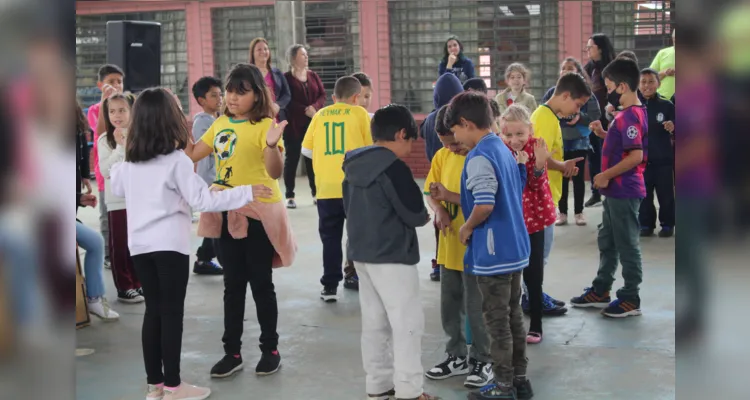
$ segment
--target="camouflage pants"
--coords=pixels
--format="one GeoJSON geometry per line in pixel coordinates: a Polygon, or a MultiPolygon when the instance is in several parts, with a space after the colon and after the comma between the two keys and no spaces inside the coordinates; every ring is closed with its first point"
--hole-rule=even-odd
{"type": "Polygon", "coordinates": [[[528,360],[526,356],[526,332],[520,303],[521,293],[522,271],[506,275],[490,276],[482,276],[476,277],[483,300],[483,314],[488,333],[491,340],[490,352],[496,381],[502,384],[511,385],[515,375],[526,375],[528,360]]]}

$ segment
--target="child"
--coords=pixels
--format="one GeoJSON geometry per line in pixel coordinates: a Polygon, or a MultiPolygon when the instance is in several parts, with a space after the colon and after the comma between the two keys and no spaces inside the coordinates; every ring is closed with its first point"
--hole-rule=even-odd
{"type": "Polygon", "coordinates": [[[438,263],[441,267],[441,316],[443,328],[449,339],[446,345],[447,359],[425,373],[429,379],[440,380],[453,376],[469,374],[464,383],[465,387],[480,388],[491,382],[494,376],[489,351],[489,341],[482,315],[481,298],[475,277],[464,274],[464,264],[463,260],[466,248],[459,240],[458,231],[465,220],[460,208],[461,177],[468,149],[456,140],[453,134],[443,123],[447,106],[442,106],[437,115],[435,128],[444,147],[436,153],[426,180],[424,190],[428,204],[435,214],[436,223],[441,232],[438,248],[438,263]],[[466,338],[462,332],[462,318],[465,314],[468,324],[466,338]],[[472,338],[470,359],[467,359],[467,345],[469,332],[472,338]]]}
{"type": "Polygon", "coordinates": [[[641,71],[640,80],[640,91],[645,99],[648,116],[648,160],[644,174],[644,179],[646,187],[646,197],[640,206],[639,218],[642,237],[653,235],[656,222],[656,210],[654,204],[654,189],[659,202],[659,220],[661,228],[658,236],[664,238],[673,236],[675,221],[674,166],[675,153],[673,143],[674,131],[675,107],[671,102],[656,92],[660,86],[659,73],[655,70],[648,68],[641,71]]]}
{"type": "Polygon", "coordinates": [[[183,327],[184,304],[189,274],[191,208],[201,211],[218,211],[240,207],[256,197],[269,197],[272,191],[263,185],[243,186],[224,191],[210,191],[207,185],[193,170],[193,164],[183,151],[189,141],[189,135],[183,115],[171,94],[164,89],[156,88],[141,92],[133,110],[133,121],[125,152],[126,161],[113,165],[111,183],[113,194],[127,199],[129,209],[128,216],[129,245],[138,274],[144,283],[146,306],[142,331],[142,344],[148,384],[147,399],[177,400],[182,399],[206,399],[210,394],[210,389],[192,386],[180,380],[180,361],[183,327]]]}
{"type": "Polygon", "coordinates": [[[530,72],[522,63],[512,63],[507,68],[505,72],[505,79],[508,86],[505,90],[497,95],[495,99],[500,107],[500,111],[502,114],[509,105],[517,103],[525,106],[530,110],[534,110],[538,107],[533,95],[525,90],[526,86],[530,79],[530,72]]]}
{"type": "Polygon", "coordinates": [[[411,145],[418,135],[416,124],[408,109],[399,105],[389,105],[377,111],[372,119],[372,134],[375,144],[349,152],[344,162],[343,203],[348,216],[346,223],[348,237],[347,256],[354,261],[360,280],[360,301],[362,317],[362,350],[363,364],[366,374],[366,390],[371,400],[386,400],[394,397],[402,399],[433,400],[437,398],[423,392],[423,376],[421,360],[421,341],[424,330],[424,317],[420,298],[417,265],[420,259],[416,228],[426,225],[429,219],[420,191],[409,168],[401,159],[411,154],[411,145]]]}
{"type": "Polygon", "coordinates": [[[229,188],[244,185],[264,185],[272,189],[271,196],[228,212],[202,214],[198,229],[199,236],[213,238],[219,261],[224,270],[224,334],[222,338],[225,356],[213,366],[210,373],[212,378],[224,378],[233,375],[244,367],[241,351],[247,287],[249,282],[261,331],[260,342],[261,357],[256,367],[256,374],[262,376],[276,373],[282,365],[278,347],[278,308],[272,272],[273,267],[288,266],[293,262],[296,248],[278,180],[282,173],[283,165],[281,133],[286,125],[286,121],[276,124],[274,120],[273,98],[258,67],[241,63],[234,66],[226,79],[224,115],[218,118],[195,145],[187,151],[194,163],[214,153],[217,179],[213,184],[219,188],[229,188]]]}
{"type": "Polygon", "coordinates": [[[543,338],[542,322],[543,304],[543,293],[542,289],[544,270],[545,228],[554,224],[556,215],[554,202],[551,194],[546,167],[550,154],[543,138],[531,138],[532,127],[528,110],[523,106],[514,104],[507,108],[502,117],[503,123],[503,130],[502,135],[506,143],[513,152],[519,154],[518,160],[519,164],[525,164],[525,178],[526,184],[523,191],[524,216],[530,243],[530,257],[528,267],[524,269],[523,274],[528,293],[528,303],[531,320],[527,338],[527,344],[539,344],[543,338]]]}
{"type": "MultiPolygon", "coordinates": [[[[373,92],[372,88],[372,84],[369,77],[363,72],[359,72],[352,74],[360,83],[362,87],[358,101],[358,105],[367,110],[370,118],[372,118],[373,114],[369,112],[373,92]]],[[[347,289],[358,290],[359,286],[358,277],[352,261],[347,260],[344,269],[344,288],[347,289]]]]}
{"type": "Polygon", "coordinates": [[[112,165],[125,160],[125,141],[130,121],[130,116],[133,99],[132,95],[114,94],[103,102],[102,113],[105,124],[105,131],[98,140],[98,164],[100,172],[105,179],[105,194],[104,198],[108,212],[111,269],[118,294],[118,300],[125,303],[139,303],[144,301],[141,285],[134,268],[132,259],[128,249],[128,231],[126,205],[125,199],[114,195],[111,188],[110,173],[112,165]]]}
{"type": "MultiPolygon", "coordinates": [[[[587,103],[576,113],[559,121],[563,138],[564,161],[584,157],[576,165],[580,172],[584,170],[587,155],[591,148],[589,137],[591,132],[588,126],[590,122],[601,118],[601,113],[596,97],[592,94],[587,103]]],[[[561,197],[559,201],[559,215],[556,222],[557,226],[568,225],[568,191],[569,181],[573,179],[574,193],[574,217],[576,225],[581,226],[587,225],[583,212],[584,206],[585,188],[584,173],[579,173],[571,178],[563,177],[561,197]]],[[[560,76],[570,73],[578,73],[588,82],[587,75],[579,61],[572,57],[568,57],[561,62],[560,76]]],[[[545,103],[551,98],[556,88],[552,86],[542,98],[545,103]]]]}
{"type": "Polygon", "coordinates": [[[488,98],[480,93],[466,92],[454,97],[446,112],[445,123],[455,135],[456,139],[470,149],[461,179],[461,210],[468,220],[459,228],[459,240],[468,247],[464,259],[465,270],[476,277],[483,300],[483,316],[491,342],[491,352],[495,382],[470,395],[469,399],[516,399],[516,392],[530,397],[531,389],[529,381],[525,378],[527,365],[526,350],[526,333],[520,307],[521,287],[521,272],[529,263],[530,245],[524,221],[522,202],[523,182],[519,173],[519,168],[511,152],[499,137],[489,130],[493,120],[488,98]]]}
{"type": "Polygon", "coordinates": [[[349,75],[337,80],[334,90],[334,104],[322,109],[313,117],[302,144],[302,154],[312,159],[315,172],[318,200],[317,205],[319,217],[319,232],[323,247],[323,258],[324,274],[319,282],[324,286],[319,298],[326,302],[337,302],[337,290],[339,282],[343,279],[342,266],[343,259],[342,244],[344,225],[346,215],[342,198],[342,182],[344,178],[342,166],[346,152],[372,144],[372,137],[370,131],[370,120],[366,110],[358,105],[362,90],[359,80],[349,75]]]}
{"type": "Polygon", "coordinates": [[[642,281],[642,273],[638,213],[641,201],[646,195],[643,173],[647,156],[648,118],[636,92],[640,73],[636,64],[632,60],[616,59],[604,69],[603,74],[608,92],[608,102],[616,107],[625,107],[615,118],[608,131],[604,131],[599,120],[590,124],[591,131],[604,139],[602,151],[602,172],[594,177],[594,184],[606,198],[603,203],[603,219],[598,232],[600,259],[598,274],[591,287],[587,288],[581,296],[571,299],[572,306],[603,308],[602,315],[617,318],[641,315],[639,291],[639,286],[642,281]],[[625,286],[617,292],[618,299],[610,303],[610,292],[619,259],[622,264],[625,286]]]}
{"type": "MultiPolygon", "coordinates": [[[[561,198],[563,178],[575,176],[580,172],[578,166],[584,157],[578,157],[567,160],[563,158],[563,140],[559,117],[568,117],[578,113],[581,107],[588,102],[591,95],[591,91],[584,77],[576,73],[566,73],[559,78],[553,94],[549,100],[535,110],[531,116],[534,136],[543,139],[551,152],[551,156],[547,161],[549,183],[553,200],[556,207],[561,198]]],[[[565,314],[567,310],[564,302],[555,299],[544,293],[544,314],[556,316],[565,314]]],[[[554,240],[554,224],[545,228],[545,266],[548,261],[554,240]]],[[[523,305],[527,304],[525,295],[523,305]]]]}
{"type": "Polygon", "coordinates": [[[105,131],[104,118],[100,118],[102,111],[101,105],[108,97],[114,94],[123,92],[123,88],[124,72],[118,67],[111,64],[106,64],[101,66],[98,72],[98,77],[97,86],[102,92],[102,94],[100,102],[89,107],[87,117],[90,128],[93,130],[92,136],[93,146],[92,153],[95,175],[99,193],[100,231],[104,239],[105,247],[105,268],[111,268],[109,242],[109,225],[108,214],[106,206],[105,189],[105,179],[102,175],[99,167],[98,146],[99,135],[105,131]]]}
{"type": "MultiPolygon", "coordinates": [[[[220,80],[211,76],[201,77],[193,86],[192,91],[195,99],[203,111],[198,113],[193,117],[192,132],[192,139],[196,142],[200,141],[201,137],[211,126],[220,112],[222,100],[222,84],[220,80]]],[[[213,240],[209,238],[204,238],[196,254],[197,259],[193,267],[193,273],[207,275],[223,275],[223,269],[211,261],[216,257],[213,240]]],[[[213,157],[208,157],[196,163],[196,172],[203,178],[207,185],[211,185],[216,178],[215,162],[213,157]]]]}
{"type": "MultiPolygon", "coordinates": [[[[435,130],[437,112],[442,107],[448,104],[453,97],[463,91],[463,87],[460,80],[453,74],[449,73],[440,75],[435,85],[433,98],[434,102],[435,110],[428,115],[420,126],[420,135],[425,141],[425,146],[427,159],[431,163],[435,153],[443,147],[435,130]]],[[[432,259],[432,270],[429,278],[433,281],[440,281],[440,269],[436,259],[432,259]]],[[[436,249],[439,248],[439,238],[440,234],[439,229],[435,226],[436,249]]]]}

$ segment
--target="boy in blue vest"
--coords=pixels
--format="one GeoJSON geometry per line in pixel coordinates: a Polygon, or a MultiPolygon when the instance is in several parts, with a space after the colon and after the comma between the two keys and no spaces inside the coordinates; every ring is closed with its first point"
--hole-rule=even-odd
{"type": "Polygon", "coordinates": [[[526,372],[528,361],[526,357],[526,334],[520,302],[522,271],[529,264],[530,244],[524,220],[522,202],[523,182],[517,160],[501,139],[490,130],[494,120],[488,96],[475,92],[465,92],[453,98],[446,112],[445,124],[455,134],[455,138],[470,149],[461,178],[461,209],[467,220],[459,231],[459,239],[468,247],[464,259],[466,273],[476,276],[483,299],[483,312],[488,334],[491,338],[491,352],[495,382],[469,395],[469,399],[479,400],[502,399],[514,400],[531,398],[533,394],[526,372]]]}

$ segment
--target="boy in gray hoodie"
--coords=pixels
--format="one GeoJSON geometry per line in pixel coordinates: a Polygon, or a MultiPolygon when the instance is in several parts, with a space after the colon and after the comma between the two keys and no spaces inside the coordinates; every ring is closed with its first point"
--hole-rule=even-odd
{"type": "Polygon", "coordinates": [[[366,390],[370,399],[385,400],[394,395],[399,399],[430,400],[437,399],[423,392],[423,371],[421,361],[421,340],[424,329],[424,316],[421,304],[417,266],[420,259],[416,228],[428,224],[429,218],[420,189],[408,167],[400,158],[410,155],[412,143],[418,138],[417,126],[408,109],[399,105],[389,105],[377,111],[372,118],[371,128],[374,145],[357,149],[347,153],[344,163],[343,200],[347,217],[346,226],[348,236],[347,257],[352,260],[359,276],[359,289],[362,318],[362,348],[363,364],[366,375],[366,390]]]}

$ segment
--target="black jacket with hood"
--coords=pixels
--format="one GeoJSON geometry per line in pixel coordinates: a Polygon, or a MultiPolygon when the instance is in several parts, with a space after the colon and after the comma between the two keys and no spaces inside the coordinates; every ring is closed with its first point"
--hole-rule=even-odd
{"type": "Polygon", "coordinates": [[[429,216],[424,203],[422,191],[418,187],[408,166],[387,148],[379,146],[367,146],[347,153],[343,166],[345,177],[343,183],[343,198],[345,211],[347,215],[346,226],[348,238],[347,251],[347,258],[352,261],[377,264],[398,264],[415,265],[420,261],[420,255],[416,228],[426,225],[429,221],[429,216]]]}

